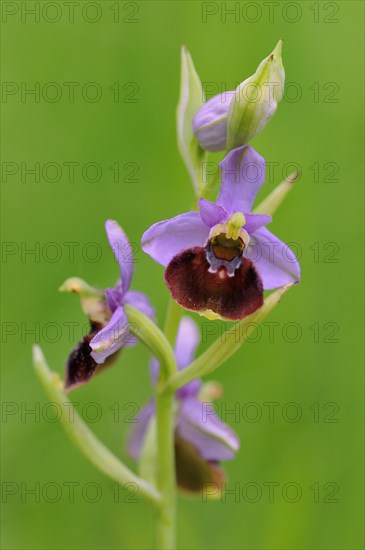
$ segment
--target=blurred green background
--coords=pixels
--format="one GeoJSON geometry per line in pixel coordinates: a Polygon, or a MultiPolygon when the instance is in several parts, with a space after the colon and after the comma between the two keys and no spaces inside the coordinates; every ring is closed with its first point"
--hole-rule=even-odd
{"type": "MultiPolygon", "coordinates": [[[[286,242],[297,243],[302,265],[302,283],[291,291],[271,315],[256,340],[248,343],[213,377],[225,385],[221,412],[240,436],[242,446],[235,460],[226,464],[229,492],[225,501],[209,502],[179,497],[179,547],[186,549],[363,549],[363,478],[362,277],[363,136],[362,131],[363,3],[359,1],[321,2],[194,2],[190,1],[90,2],[55,2],[2,2],[3,120],[3,294],[2,451],[3,511],[2,548],[7,549],[112,549],[149,548],[152,543],[153,511],[144,501],[134,502],[87,462],[65,436],[31,366],[31,344],[39,341],[52,369],[62,373],[65,359],[86,325],[76,297],[59,294],[56,290],[67,276],[77,275],[100,287],[112,286],[119,272],[107,245],[103,224],[108,217],[119,221],[137,247],[142,233],[151,223],[187,210],[193,197],[187,174],[176,147],[175,111],[178,99],[181,43],[187,43],[202,81],[227,90],[254,72],[259,62],[271,51],[280,37],[285,38],[283,57],[289,87],[274,119],[253,144],[273,167],[262,197],[299,164],[303,175],[272,223],[272,230],[286,242]],[[40,178],[25,171],[39,162],[40,178]],[[235,15],[224,14],[224,6],[238,10],[235,15]],[[24,91],[40,86],[38,96],[24,91]],[[69,176],[70,163],[74,163],[74,178],[69,176]],[[30,9],[39,10],[39,16],[26,13],[30,9]]],[[[121,456],[131,413],[149,399],[148,353],[140,346],[124,352],[117,365],[71,396],[96,433],[121,456]]],[[[137,248],[134,288],[150,294],[162,325],[168,297],[162,278],[162,269],[137,248]]]]}

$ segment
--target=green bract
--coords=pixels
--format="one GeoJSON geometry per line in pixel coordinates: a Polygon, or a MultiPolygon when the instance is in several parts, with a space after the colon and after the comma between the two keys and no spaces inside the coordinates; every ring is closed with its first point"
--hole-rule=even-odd
{"type": "Polygon", "coordinates": [[[192,121],[196,112],[202,105],[204,101],[204,94],[201,82],[195,68],[190,53],[184,45],[181,51],[181,73],[180,96],[179,103],[177,109],[177,132],[179,149],[188,171],[197,195],[201,193],[203,187],[202,180],[202,170],[203,164],[206,154],[200,146],[193,133],[192,121]]]}
{"type": "Polygon", "coordinates": [[[280,40],[271,54],[261,62],[256,71],[253,75],[240,84],[236,90],[234,98],[231,100],[228,113],[227,149],[230,150],[247,143],[254,137],[261,132],[275,113],[279,102],[283,97],[285,74],[281,56],[282,44],[282,40],[280,40]]]}

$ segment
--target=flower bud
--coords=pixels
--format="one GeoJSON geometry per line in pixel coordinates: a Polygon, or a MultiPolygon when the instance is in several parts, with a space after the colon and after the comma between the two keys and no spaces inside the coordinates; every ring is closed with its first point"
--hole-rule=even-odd
{"type": "Polygon", "coordinates": [[[196,113],[193,120],[193,132],[201,147],[205,150],[212,151],[229,150],[248,143],[254,137],[261,132],[274,114],[283,95],[285,75],[281,57],[282,41],[281,39],[271,54],[261,62],[255,73],[239,85],[235,91],[229,91],[215,96],[203,105],[196,113]]]}
{"type": "Polygon", "coordinates": [[[255,73],[236,88],[234,101],[231,102],[228,114],[227,145],[228,151],[247,143],[263,130],[276,111],[277,107],[283,96],[285,75],[281,57],[282,43],[281,39],[271,54],[261,62],[255,73]]]}
{"type": "Polygon", "coordinates": [[[215,96],[208,101],[198,110],[193,119],[193,130],[196,138],[202,148],[209,151],[218,151],[226,149],[227,133],[227,117],[231,100],[235,95],[235,91],[229,91],[215,96]]]}

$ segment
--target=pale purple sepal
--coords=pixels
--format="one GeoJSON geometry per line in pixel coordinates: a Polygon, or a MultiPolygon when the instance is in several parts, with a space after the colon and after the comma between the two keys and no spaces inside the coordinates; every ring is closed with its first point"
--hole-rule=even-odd
{"type": "Polygon", "coordinates": [[[264,226],[272,221],[272,217],[268,215],[260,214],[249,214],[245,213],[246,225],[245,223],[244,229],[250,234],[254,233],[256,231],[260,228],[264,226]]]}
{"type": "Polygon", "coordinates": [[[183,316],[180,322],[176,339],[175,350],[175,356],[179,370],[183,370],[185,368],[193,361],[201,339],[199,328],[195,322],[191,317],[183,316]]]}
{"type": "Polygon", "coordinates": [[[91,353],[92,358],[99,364],[103,364],[107,357],[113,354],[121,348],[127,342],[131,335],[128,329],[128,319],[122,306],[119,306],[113,314],[107,326],[98,332],[91,341],[89,345],[93,351],[91,353]]]}
{"type": "MultiPolygon", "coordinates": [[[[183,370],[185,368],[194,360],[197,348],[200,342],[200,332],[196,323],[189,316],[183,316],[180,322],[174,351],[177,364],[179,370],[183,370]]],[[[177,397],[183,398],[189,395],[197,395],[201,387],[201,380],[195,379],[181,388],[176,393],[177,397]]],[[[153,356],[150,363],[150,373],[153,383],[157,383],[160,365],[158,360],[153,356]]]]}
{"type": "Polygon", "coordinates": [[[123,296],[127,291],[129,289],[134,270],[134,261],[132,248],[126,235],[117,222],[113,220],[106,220],[105,227],[109,243],[120,268],[120,277],[123,296]]]}
{"type": "Polygon", "coordinates": [[[250,243],[247,250],[244,254],[253,261],[263,281],[264,288],[268,290],[280,287],[287,284],[300,282],[300,265],[294,253],[288,246],[264,227],[260,227],[251,237],[250,243]]]}
{"type": "Polygon", "coordinates": [[[146,406],[141,409],[136,418],[136,421],[130,433],[127,446],[129,455],[134,459],[138,459],[142,450],[144,440],[149,423],[151,419],[155,412],[155,404],[152,399],[146,406]]]}
{"type": "Polygon", "coordinates": [[[252,206],[258,192],[265,180],[265,159],[255,151],[252,147],[246,145],[237,148],[228,153],[220,164],[221,172],[221,185],[219,195],[217,200],[217,204],[222,205],[229,215],[239,211],[244,213],[252,211],[252,206]]]}
{"type": "Polygon", "coordinates": [[[160,364],[158,360],[153,356],[151,359],[149,367],[150,373],[151,378],[154,385],[156,384],[158,380],[160,364]]]}
{"type": "MultiPolygon", "coordinates": [[[[176,339],[175,349],[175,353],[178,369],[182,370],[188,366],[193,361],[201,339],[199,328],[192,318],[185,316],[181,319],[176,339]]],[[[201,387],[201,382],[199,379],[195,379],[181,388],[175,394],[182,399],[190,395],[190,396],[197,395],[201,387]]]]}
{"type": "Polygon", "coordinates": [[[155,319],[155,312],[153,307],[148,297],[143,293],[139,291],[130,290],[125,294],[123,302],[124,304],[128,304],[137,309],[153,320],[155,319]]]}
{"type": "MultiPolygon", "coordinates": [[[[228,460],[232,458],[239,447],[239,440],[233,431],[215,414],[212,403],[204,403],[197,398],[201,385],[200,380],[194,380],[176,392],[177,401],[179,408],[176,417],[176,425],[177,435],[194,445],[203,460],[213,461],[228,460]]],[[[187,367],[193,360],[200,341],[200,333],[197,325],[191,318],[186,316],[180,322],[176,341],[175,354],[179,370],[187,367]]],[[[130,434],[128,448],[130,455],[135,458],[139,457],[143,446],[143,442],[150,419],[155,412],[154,400],[142,409],[137,418],[138,421],[130,434]]],[[[152,381],[156,383],[158,378],[159,362],[154,358],[150,364],[152,381]]]]}
{"type": "Polygon", "coordinates": [[[193,118],[193,131],[196,138],[202,148],[209,151],[220,151],[226,149],[227,133],[227,116],[231,100],[236,93],[233,91],[228,91],[215,96],[202,105],[193,118]]]}
{"type": "Polygon", "coordinates": [[[112,312],[113,313],[120,305],[122,300],[122,296],[121,292],[118,288],[114,287],[116,288],[110,288],[106,289],[104,293],[108,306],[112,312]]]}
{"type": "Polygon", "coordinates": [[[149,228],[142,237],[142,247],[145,253],[149,254],[153,259],[164,266],[167,266],[170,261],[175,255],[184,250],[193,246],[203,246],[209,235],[209,228],[202,222],[199,212],[188,212],[170,219],[156,223],[149,228]]]}
{"type": "Polygon", "coordinates": [[[213,202],[211,202],[201,197],[198,202],[200,213],[201,218],[205,225],[210,228],[217,224],[222,223],[226,220],[228,216],[226,210],[221,206],[213,202]]]}
{"type": "Polygon", "coordinates": [[[216,461],[232,459],[239,448],[239,441],[237,436],[215,413],[212,403],[204,403],[193,397],[188,397],[182,401],[177,423],[177,431],[180,436],[194,445],[198,450],[201,457],[206,460],[212,460],[216,461]]]}

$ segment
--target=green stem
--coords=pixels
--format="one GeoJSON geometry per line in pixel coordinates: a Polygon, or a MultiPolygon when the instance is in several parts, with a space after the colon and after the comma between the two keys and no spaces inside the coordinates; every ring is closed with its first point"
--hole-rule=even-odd
{"type": "Polygon", "coordinates": [[[294,285],[287,285],[272,293],[267,297],[263,306],[250,316],[235,324],[233,328],[228,330],[219,338],[201,355],[189,366],[183,370],[178,372],[166,382],[166,383],[161,389],[162,392],[169,390],[173,392],[196,378],[201,377],[211,372],[220,366],[237,351],[255,329],[257,325],[262,321],[279,302],[284,293],[294,285]]]}
{"type": "Polygon", "coordinates": [[[175,537],[176,491],[175,468],[174,439],[174,394],[166,391],[156,395],[157,407],[157,433],[158,455],[158,487],[161,495],[161,499],[157,506],[157,514],[155,540],[155,547],[159,550],[173,550],[176,544],[175,537]]]}
{"type": "Polygon", "coordinates": [[[174,394],[169,391],[159,391],[161,385],[165,385],[170,378],[176,374],[177,370],[175,357],[170,343],[174,342],[182,309],[172,302],[169,306],[166,324],[166,335],[164,335],[152,321],[138,310],[130,306],[124,306],[130,323],[129,328],[151,351],[160,362],[160,378],[157,386],[156,397],[158,466],[157,482],[161,500],[157,503],[156,538],[156,548],[160,550],[171,550],[175,548],[175,519],[176,495],[174,440],[174,394]]]}
{"type": "Polygon", "coordinates": [[[148,347],[153,354],[160,362],[164,377],[173,376],[177,371],[175,358],[173,350],[166,337],[152,320],[137,309],[125,304],[124,308],[130,322],[128,329],[141,341],[148,347]]]}
{"type": "Polygon", "coordinates": [[[71,403],[68,399],[63,389],[63,385],[57,374],[50,370],[39,346],[33,346],[33,360],[35,369],[38,376],[51,400],[57,403],[62,412],[61,420],[67,433],[76,445],[87,458],[100,470],[123,486],[132,483],[137,487],[139,492],[145,497],[158,505],[160,499],[160,495],[154,486],[138,476],[120,461],[91,431],[75,411],[71,403]]]}
{"type": "MultiPolygon", "coordinates": [[[[174,394],[168,391],[160,391],[160,389],[177,371],[175,364],[175,372],[168,371],[166,377],[162,371],[156,393],[157,412],[157,434],[158,456],[158,485],[161,496],[161,500],[157,508],[156,528],[155,537],[155,548],[161,550],[173,550],[176,546],[176,490],[175,467],[174,438],[174,394]]],[[[168,306],[165,323],[165,335],[170,345],[174,344],[180,320],[183,312],[182,308],[171,299],[170,300],[168,306]]]]}

